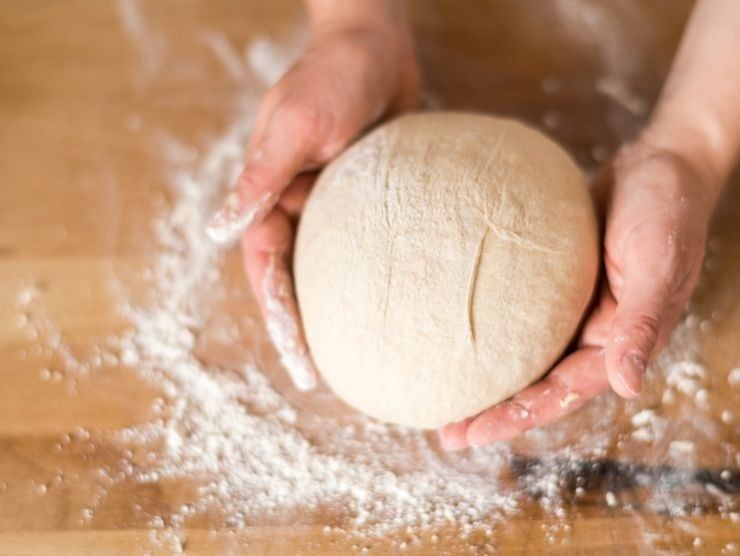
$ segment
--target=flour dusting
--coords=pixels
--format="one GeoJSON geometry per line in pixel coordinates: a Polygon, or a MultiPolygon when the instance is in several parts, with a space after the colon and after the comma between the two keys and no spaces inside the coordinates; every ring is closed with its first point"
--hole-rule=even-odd
{"type": "MultiPolygon", "coordinates": [[[[444,533],[491,548],[498,528],[520,515],[534,511],[548,517],[547,538],[556,544],[567,540],[578,504],[588,502],[631,516],[633,492],[643,492],[640,504],[659,513],[685,518],[716,510],[732,526],[738,524],[738,455],[734,446],[723,446],[725,469],[699,469],[695,442],[711,443],[736,422],[735,407],[718,407],[714,415],[705,401],[717,384],[700,356],[704,321],[690,313],[679,326],[670,345],[648,371],[646,394],[635,401],[619,402],[609,393],[580,410],[580,426],[567,421],[525,434],[526,455],[510,442],[453,455],[440,450],[434,435],[376,423],[345,408],[323,387],[305,395],[287,384],[274,357],[270,358],[266,333],[255,315],[245,314],[231,298],[243,294],[245,279],[236,290],[227,286],[230,255],[222,253],[204,234],[212,202],[237,179],[259,96],[288,66],[299,48],[260,38],[247,49],[250,73],[264,84],[249,90],[230,126],[203,151],[168,138],[161,148],[169,170],[169,204],[158,211],[151,232],[158,249],[145,272],[153,300],[141,303],[123,295],[118,310],[131,326],[79,353],[61,332],[40,288],[31,280],[17,291],[15,325],[30,346],[27,356],[54,356],[55,365],[39,370],[39,379],[50,385],[62,384],[70,397],[92,373],[105,373],[117,365],[159,392],[146,423],[95,434],[81,428],[61,434],[53,444],[57,454],[94,454],[97,445],[116,453],[115,460],[98,464],[87,477],[69,477],[57,470],[33,486],[41,498],[52,489],[92,480],[89,501],[72,515],[80,527],[90,526],[109,493],[121,488],[193,484],[182,493],[183,504],[155,510],[143,500],[129,511],[152,529],[154,539],[173,551],[183,550],[188,525],[207,518],[215,529],[239,530],[252,525],[279,523],[325,524],[325,534],[358,537],[370,548],[374,539],[390,537],[397,549],[414,548],[423,537],[434,544],[444,533]],[[621,443],[651,447],[644,464],[623,463],[618,459],[621,443]]],[[[133,1],[120,1],[121,18],[132,37],[144,37],[163,54],[165,48],[144,24],[133,1]]],[[[233,78],[243,78],[242,70],[225,38],[209,33],[207,43],[233,78]]],[[[641,523],[646,542],[660,542],[659,523],[641,523]]],[[[740,367],[730,372],[723,387],[740,388],[740,367]]],[[[144,66],[149,80],[159,61],[144,66]]]]}

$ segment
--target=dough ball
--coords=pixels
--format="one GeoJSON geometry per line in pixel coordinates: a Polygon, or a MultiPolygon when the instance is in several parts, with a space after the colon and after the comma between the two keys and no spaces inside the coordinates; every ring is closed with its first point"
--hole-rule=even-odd
{"type": "Polygon", "coordinates": [[[599,258],[598,234],[594,211],[584,177],[567,153],[543,134],[513,120],[475,114],[442,112],[407,115],[386,123],[356,143],[324,170],[311,194],[300,221],[294,262],[297,296],[311,353],[326,382],[346,403],[382,421],[431,429],[469,417],[515,394],[547,372],[572,339],[594,288],[599,258]]]}

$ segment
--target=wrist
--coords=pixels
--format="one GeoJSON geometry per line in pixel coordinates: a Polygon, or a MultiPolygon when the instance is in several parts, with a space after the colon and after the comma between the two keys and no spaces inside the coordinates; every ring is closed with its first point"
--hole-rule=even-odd
{"type": "Polygon", "coordinates": [[[401,0],[346,0],[342,1],[330,0],[306,0],[306,6],[308,13],[309,25],[312,35],[318,35],[351,29],[372,29],[384,33],[391,33],[396,34],[409,28],[405,2],[401,0]]]}
{"type": "Polygon", "coordinates": [[[708,114],[704,113],[696,105],[685,106],[678,102],[673,102],[669,99],[664,99],[659,104],[642,136],[650,144],[678,155],[694,168],[706,181],[706,185],[715,189],[718,196],[736,161],[738,145],[726,128],[726,123],[717,121],[708,114]]]}
{"type": "Polygon", "coordinates": [[[664,151],[679,158],[694,171],[701,181],[710,199],[718,198],[734,163],[734,153],[725,141],[719,139],[717,133],[713,133],[705,127],[673,114],[667,110],[656,110],[649,124],[642,132],[639,139],[653,148],[664,151]]]}
{"type": "Polygon", "coordinates": [[[393,113],[415,106],[419,87],[419,71],[415,53],[413,36],[405,0],[306,0],[310,24],[309,51],[344,49],[350,45],[352,51],[359,47],[364,57],[373,59],[371,75],[381,75],[379,81],[385,83],[387,95],[385,109],[393,113]]]}

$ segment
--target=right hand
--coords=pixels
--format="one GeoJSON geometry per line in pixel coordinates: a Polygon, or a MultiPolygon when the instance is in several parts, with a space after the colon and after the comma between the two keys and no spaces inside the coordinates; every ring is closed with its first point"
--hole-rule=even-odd
{"type": "Polygon", "coordinates": [[[245,269],[273,342],[283,364],[297,388],[307,391],[316,385],[316,373],[308,351],[295,298],[290,262],[297,220],[319,169],[336,157],[364,130],[382,117],[415,107],[417,98],[418,76],[409,26],[403,16],[398,20],[375,23],[364,21],[328,23],[315,27],[306,53],[268,93],[261,105],[245,156],[245,166],[238,180],[237,189],[209,222],[209,233],[215,241],[230,242],[243,233],[242,248],[245,269]]]}

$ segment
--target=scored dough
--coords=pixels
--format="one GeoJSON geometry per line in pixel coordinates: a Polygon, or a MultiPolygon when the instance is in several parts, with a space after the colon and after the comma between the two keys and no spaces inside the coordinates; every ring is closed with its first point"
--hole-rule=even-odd
{"type": "Polygon", "coordinates": [[[338,396],[354,407],[380,420],[429,429],[469,417],[520,391],[548,371],[572,338],[591,296],[597,274],[599,257],[596,219],[584,177],[566,152],[543,134],[515,121],[476,114],[443,112],[406,115],[381,126],[352,146],[323,171],[304,209],[299,225],[294,264],[297,296],[310,350],[323,377],[338,396]]]}

